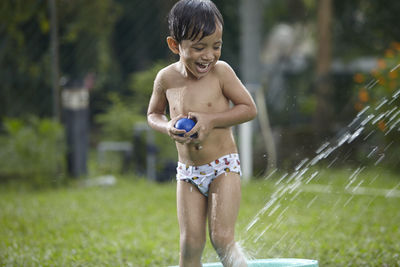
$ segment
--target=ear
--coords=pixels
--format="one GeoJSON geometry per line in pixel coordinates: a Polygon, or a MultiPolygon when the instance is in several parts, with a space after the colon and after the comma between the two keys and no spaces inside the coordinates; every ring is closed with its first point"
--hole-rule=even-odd
{"type": "Polygon", "coordinates": [[[169,36],[167,38],[167,43],[170,50],[175,54],[179,54],[179,44],[173,37],[169,36]]]}

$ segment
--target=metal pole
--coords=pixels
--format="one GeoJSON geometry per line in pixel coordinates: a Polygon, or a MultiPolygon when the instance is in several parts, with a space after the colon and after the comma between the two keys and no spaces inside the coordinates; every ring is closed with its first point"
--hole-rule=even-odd
{"type": "MultiPolygon", "coordinates": [[[[241,0],[240,11],[240,20],[241,34],[240,47],[241,77],[243,82],[254,98],[255,93],[260,87],[260,66],[261,36],[261,16],[262,4],[260,0],[241,0]]],[[[253,176],[253,170],[252,127],[252,121],[239,125],[239,148],[241,155],[243,178],[248,181],[253,176]]]]}
{"type": "Polygon", "coordinates": [[[49,9],[51,25],[50,39],[51,55],[52,80],[52,84],[53,106],[53,116],[54,120],[59,121],[61,117],[60,114],[60,97],[59,74],[59,61],[58,38],[57,12],[55,0],[48,0],[49,9]]]}

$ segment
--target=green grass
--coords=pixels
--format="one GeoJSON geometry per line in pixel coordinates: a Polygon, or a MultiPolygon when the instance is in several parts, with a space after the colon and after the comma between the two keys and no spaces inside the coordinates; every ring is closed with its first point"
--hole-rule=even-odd
{"type": "MultiPolygon", "coordinates": [[[[178,264],[179,241],[175,202],[175,183],[158,184],[132,177],[119,178],[116,185],[111,187],[82,187],[77,185],[59,189],[35,191],[21,190],[3,185],[0,189],[0,266],[164,266],[178,264]]],[[[400,198],[368,195],[352,195],[344,189],[354,170],[322,170],[310,183],[321,185],[329,185],[332,193],[306,191],[307,187],[300,187],[303,191],[296,195],[297,191],[283,193],[247,232],[246,228],[284,182],[275,185],[281,174],[265,180],[256,180],[243,185],[243,197],[237,227],[237,238],[249,257],[260,258],[273,258],[277,257],[318,259],[320,266],[400,266],[400,260],[400,214],[399,210],[400,198]]],[[[363,187],[394,189],[399,183],[398,175],[378,170],[363,170],[357,177],[356,183],[362,182],[363,187]]],[[[218,260],[208,241],[204,254],[204,262],[218,260]]],[[[310,176],[311,171],[304,176],[310,176]]]]}

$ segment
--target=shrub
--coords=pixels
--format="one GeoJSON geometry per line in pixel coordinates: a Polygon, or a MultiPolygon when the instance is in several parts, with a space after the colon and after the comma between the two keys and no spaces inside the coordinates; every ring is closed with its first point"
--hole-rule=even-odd
{"type": "Polygon", "coordinates": [[[369,116],[370,122],[366,126],[370,132],[376,132],[381,133],[378,140],[381,144],[377,148],[377,154],[386,158],[389,164],[398,168],[399,158],[397,155],[386,155],[387,148],[391,147],[392,150],[400,148],[398,141],[400,138],[400,73],[400,43],[395,42],[386,50],[384,55],[377,60],[377,67],[370,73],[356,73],[353,80],[357,83],[355,92],[356,98],[354,107],[356,111],[360,111],[365,116],[369,116]]]}
{"type": "Polygon", "coordinates": [[[8,180],[23,179],[28,181],[34,185],[54,184],[60,181],[65,172],[66,161],[65,158],[66,147],[65,143],[64,132],[62,125],[49,119],[40,119],[36,117],[32,117],[26,120],[14,118],[8,118],[4,119],[3,123],[5,130],[5,134],[0,135],[0,145],[2,149],[0,151],[0,180],[8,180]]]}
{"type": "MultiPolygon", "coordinates": [[[[129,78],[129,84],[130,96],[123,96],[115,94],[110,94],[109,97],[111,104],[105,113],[100,114],[96,116],[95,121],[100,124],[101,128],[100,138],[103,140],[122,141],[132,141],[134,136],[134,127],[147,123],[146,114],[148,105],[152,91],[154,79],[159,71],[167,64],[163,62],[157,62],[149,69],[131,74],[129,78]]],[[[166,135],[158,132],[154,132],[155,136],[155,144],[156,148],[150,148],[146,146],[146,134],[144,133],[137,137],[139,142],[134,145],[136,145],[134,153],[136,163],[144,163],[146,155],[149,149],[156,149],[159,160],[157,160],[157,171],[162,172],[170,162],[175,162],[177,157],[176,154],[174,142],[166,135]]]]}

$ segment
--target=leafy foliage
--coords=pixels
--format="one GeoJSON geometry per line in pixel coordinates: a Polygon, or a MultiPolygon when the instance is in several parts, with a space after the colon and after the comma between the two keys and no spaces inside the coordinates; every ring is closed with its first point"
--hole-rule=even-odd
{"type": "Polygon", "coordinates": [[[41,185],[52,184],[59,182],[65,170],[65,160],[64,156],[66,150],[63,127],[59,124],[48,119],[40,119],[36,117],[32,117],[27,120],[7,118],[4,123],[6,134],[0,136],[0,145],[2,148],[0,152],[0,181],[6,179],[16,179],[21,178],[29,181],[35,185],[41,185]]]}
{"type": "Polygon", "coordinates": [[[108,97],[111,103],[105,112],[97,115],[94,120],[101,125],[102,133],[102,138],[106,139],[119,141],[124,140],[132,140],[133,128],[136,123],[141,123],[146,122],[146,115],[148,102],[151,96],[154,78],[160,69],[165,66],[165,63],[157,63],[147,70],[135,73],[130,76],[129,81],[130,95],[123,97],[121,95],[114,93],[110,93],[108,97]]]}
{"type": "MultiPolygon", "coordinates": [[[[101,129],[100,138],[104,140],[123,141],[131,141],[133,137],[135,126],[147,123],[146,115],[149,100],[152,92],[153,82],[157,74],[167,64],[163,62],[158,62],[147,70],[138,72],[131,75],[129,79],[129,83],[130,95],[123,98],[119,95],[115,94],[109,94],[109,98],[111,103],[105,112],[97,115],[94,120],[100,125],[101,129]]],[[[176,160],[176,153],[174,144],[170,138],[166,135],[158,132],[154,132],[155,136],[155,143],[157,155],[159,158],[157,167],[158,171],[162,171],[166,164],[176,160]]],[[[145,134],[141,134],[137,137],[141,140],[134,140],[139,143],[135,148],[135,155],[146,155],[148,148],[146,145],[146,138],[145,134]]]]}
{"type": "Polygon", "coordinates": [[[122,141],[131,140],[133,132],[133,126],[138,122],[144,122],[146,118],[143,114],[139,112],[139,108],[136,106],[131,104],[124,100],[118,95],[114,93],[110,93],[109,96],[111,103],[110,105],[104,113],[98,114],[95,118],[96,122],[101,125],[101,138],[107,140],[122,141]]]}
{"type": "MultiPolygon", "coordinates": [[[[400,138],[400,74],[400,43],[394,42],[385,52],[384,56],[377,59],[377,67],[370,73],[357,73],[353,76],[356,83],[355,90],[355,102],[354,107],[356,111],[366,110],[372,106],[375,112],[371,113],[373,123],[370,124],[370,130],[381,132],[383,137],[385,146],[389,145],[400,146],[397,142],[400,138]]],[[[398,168],[399,156],[394,156],[391,164],[398,168]]]]}

